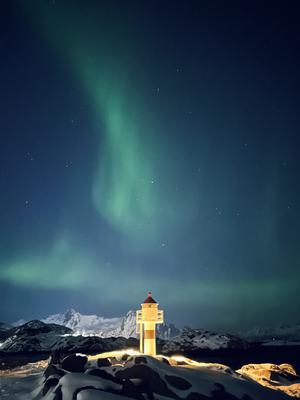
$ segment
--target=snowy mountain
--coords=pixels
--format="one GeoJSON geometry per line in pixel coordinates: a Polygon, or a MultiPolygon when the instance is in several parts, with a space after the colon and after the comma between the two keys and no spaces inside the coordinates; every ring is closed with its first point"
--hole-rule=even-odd
{"type": "Polygon", "coordinates": [[[22,318],[20,319],[19,320],[12,323],[12,326],[17,327],[23,325],[27,322],[28,322],[28,321],[22,318]]]}
{"type": "Polygon", "coordinates": [[[48,351],[49,347],[51,349],[53,343],[60,339],[62,335],[71,334],[72,330],[66,327],[55,324],[46,324],[38,320],[34,320],[22,325],[8,330],[3,334],[0,345],[0,350],[8,352],[32,352],[48,351]]]}
{"type": "MultiPolygon", "coordinates": [[[[118,334],[124,332],[130,333],[127,328],[131,326],[127,318],[121,320],[121,324],[109,332],[115,335],[110,337],[101,337],[97,335],[85,336],[74,334],[70,328],[56,324],[47,324],[41,321],[36,320],[28,322],[26,324],[7,330],[1,340],[0,347],[0,351],[13,353],[22,352],[49,352],[55,350],[60,350],[64,352],[87,352],[91,353],[115,350],[127,348],[138,348],[139,343],[137,339],[132,337],[125,338],[118,334]]],[[[224,335],[213,333],[208,331],[186,328],[181,334],[169,339],[157,338],[158,351],[164,354],[185,353],[190,353],[202,349],[214,350],[228,348],[238,348],[242,349],[247,347],[247,343],[236,337],[229,335],[224,335]]]]}
{"type": "Polygon", "coordinates": [[[73,330],[75,334],[92,335],[97,335],[103,337],[107,336],[106,333],[116,330],[119,326],[121,321],[119,317],[113,318],[105,318],[100,316],[94,315],[83,315],[73,309],[69,309],[64,313],[51,315],[41,320],[46,323],[54,323],[65,326],[73,330]]]}
{"type": "Polygon", "coordinates": [[[12,326],[6,323],[0,322],[0,341],[4,339],[2,338],[5,338],[7,333],[12,327],[12,326]]]}
{"type": "Polygon", "coordinates": [[[227,334],[220,334],[200,329],[195,329],[185,328],[181,334],[169,339],[162,347],[162,351],[164,354],[175,353],[189,353],[194,352],[200,349],[215,350],[228,348],[227,349],[237,348],[242,349],[249,347],[248,343],[235,336],[227,334]]]}
{"type": "Polygon", "coordinates": [[[124,338],[101,338],[97,336],[74,336],[72,330],[67,327],[55,324],[47,324],[41,321],[33,320],[23,325],[7,330],[6,335],[0,344],[0,351],[10,353],[51,352],[49,351],[58,350],[66,352],[76,352],[80,351],[95,352],[100,352],[113,350],[130,347],[136,347],[138,344],[137,340],[132,338],[128,339],[124,338]]]}
{"type": "MultiPolygon", "coordinates": [[[[8,352],[44,352],[61,349],[67,352],[73,351],[97,352],[139,346],[136,338],[135,311],[129,311],[124,317],[106,318],[95,315],[83,315],[71,308],[64,313],[52,315],[40,321],[35,320],[5,331],[1,337],[0,350],[8,352]]],[[[162,324],[157,326],[158,345],[159,351],[165,354],[184,353],[191,353],[201,349],[211,350],[237,348],[241,349],[247,348],[248,343],[235,336],[214,333],[204,330],[187,328],[180,330],[173,325],[162,324]]]]}
{"type": "Polygon", "coordinates": [[[300,343],[300,324],[295,324],[293,325],[284,325],[273,327],[258,328],[254,328],[246,332],[240,333],[240,336],[251,342],[262,342],[270,345],[274,345],[295,344],[300,343]]]}
{"type": "Polygon", "coordinates": [[[12,328],[12,326],[6,323],[0,322],[0,331],[4,331],[8,330],[12,328]]]}
{"type": "MultiPolygon", "coordinates": [[[[136,316],[135,311],[129,310],[126,315],[122,317],[106,318],[95,315],[83,315],[73,309],[69,309],[65,313],[52,315],[41,320],[46,323],[53,323],[65,326],[73,330],[75,334],[86,336],[95,335],[105,338],[110,337],[117,337],[121,336],[127,338],[132,337],[136,337],[136,327],[135,320],[136,316]]],[[[166,339],[179,334],[181,331],[172,324],[168,325],[162,324],[158,326],[157,332],[158,337],[166,339]]]]}

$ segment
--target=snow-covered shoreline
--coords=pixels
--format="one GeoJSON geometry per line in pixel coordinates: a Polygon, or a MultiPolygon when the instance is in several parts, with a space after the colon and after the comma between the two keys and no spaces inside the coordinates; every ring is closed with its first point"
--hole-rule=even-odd
{"type": "Polygon", "coordinates": [[[240,370],[235,371],[223,364],[197,362],[183,356],[175,356],[171,357],[161,356],[155,358],[144,355],[135,350],[126,350],[103,353],[93,356],[87,356],[83,354],[75,354],[67,356],[60,361],[34,363],[0,374],[0,389],[1,399],[17,400],[97,400],[101,399],[114,400],[125,400],[129,398],[138,400],[161,399],[167,398],[171,399],[204,400],[214,399],[231,400],[287,400],[300,397],[300,378],[292,366],[288,364],[277,365],[271,364],[251,364],[243,366],[240,370]]]}

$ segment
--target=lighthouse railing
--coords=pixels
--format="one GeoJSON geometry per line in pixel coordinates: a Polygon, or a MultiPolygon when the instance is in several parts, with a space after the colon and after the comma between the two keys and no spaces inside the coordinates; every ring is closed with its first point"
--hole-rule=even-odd
{"type": "Polygon", "coordinates": [[[136,322],[139,323],[137,322],[142,322],[142,310],[137,310],[136,313],[136,322]]]}
{"type": "Polygon", "coordinates": [[[158,310],[157,317],[157,323],[163,323],[164,321],[164,314],[163,310],[158,310]]]}

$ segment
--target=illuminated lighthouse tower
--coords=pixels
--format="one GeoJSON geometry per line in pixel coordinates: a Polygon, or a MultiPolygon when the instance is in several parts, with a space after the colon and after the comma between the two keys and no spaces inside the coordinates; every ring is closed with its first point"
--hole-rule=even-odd
{"type": "Polygon", "coordinates": [[[136,327],[137,331],[140,335],[140,352],[148,355],[155,356],[156,354],[156,324],[163,323],[163,311],[158,309],[158,303],[153,299],[151,291],[150,293],[149,291],[148,296],[145,300],[141,305],[142,308],[136,312],[136,327]]]}

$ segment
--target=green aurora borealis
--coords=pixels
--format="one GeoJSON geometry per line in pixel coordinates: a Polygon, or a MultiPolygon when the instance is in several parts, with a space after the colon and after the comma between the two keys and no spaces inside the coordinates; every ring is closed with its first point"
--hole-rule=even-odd
{"type": "MultiPolygon", "coordinates": [[[[180,156],[180,149],[173,148],[173,154],[168,153],[172,146],[157,117],[147,109],[147,101],[140,91],[138,74],[134,82],[131,76],[135,68],[134,57],[139,58],[134,43],[135,33],[127,30],[117,33],[100,19],[90,18],[82,21],[78,10],[69,21],[67,9],[61,7],[54,19],[49,16],[48,8],[41,10],[41,15],[37,20],[42,21],[50,41],[58,51],[61,58],[65,56],[70,67],[70,73],[75,75],[90,100],[92,115],[95,125],[101,126],[102,133],[99,139],[98,166],[94,176],[92,191],[92,199],[99,214],[127,237],[140,241],[163,241],[166,234],[192,216],[196,201],[193,196],[188,196],[188,189],[176,196],[176,180],[180,178],[180,170],[184,167],[173,162],[180,156]],[[118,34],[126,35],[122,41],[118,42],[118,34]],[[91,35],[95,35],[95,39],[91,41],[91,35]],[[57,19],[61,22],[58,26],[57,19]]],[[[122,22],[117,19],[116,24],[120,26],[122,22]]]]}
{"type": "MultiPolygon", "coordinates": [[[[30,36],[37,39],[32,52],[52,61],[48,73],[67,85],[60,88],[63,93],[74,87],[79,98],[70,100],[84,117],[85,122],[74,127],[79,138],[72,159],[71,177],[48,167],[55,191],[51,193],[56,204],[63,204],[64,213],[52,209],[51,200],[37,202],[39,187],[31,190],[33,214],[37,203],[40,221],[34,226],[33,219],[26,219],[25,230],[32,239],[29,246],[10,245],[1,256],[0,281],[22,297],[26,291],[45,293],[45,314],[72,306],[84,312],[112,315],[119,314],[137,306],[147,290],[151,289],[169,312],[172,321],[206,327],[233,329],[257,323],[276,323],[277,308],[282,314],[281,321],[291,321],[299,303],[290,304],[290,296],[296,296],[299,279],[299,258],[296,241],[299,191],[293,183],[296,165],[293,125],[285,126],[288,117],[271,117],[273,104],[283,109],[280,84],[275,95],[265,95],[258,83],[269,74],[268,70],[252,72],[250,79],[246,68],[252,60],[237,60],[220,51],[217,56],[207,50],[222,43],[217,21],[209,28],[204,24],[199,28],[196,16],[191,17],[186,42],[181,40],[183,27],[178,24],[180,6],[171,20],[150,24],[157,12],[150,5],[131,3],[128,9],[120,3],[75,2],[70,5],[66,1],[48,2],[31,2],[16,6],[12,15],[21,20],[28,35],[26,45],[30,47],[30,36]],[[249,79],[248,93],[239,89],[240,78],[249,79]],[[260,97],[271,107],[269,112],[255,104],[260,97]],[[45,233],[34,240],[36,228],[45,233]],[[267,125],[272,132],[272,140],[265,134],[267,125]],[[58,297],[54,303],[48,302],[49,296],[58,297]],[[284,239],[282,234],[288,226],[289,232],[284,239]],[[240,68],[240,77],[236,78],[236,68],[240,68]],[[254,107],[252,114],[248,112],[250,105],[254,107]]],[[[44,133],[31,134],[21,120],[20,125],[33,140],[41,153],[61,148],[65,152],[71,139],[62,133],[52,135],[50,126],[44,133]]],[[[42,316],[41,306],[35,309],[31,300],[30,307],[23,312],[15,303],[11,306],[13,318],[42,316]]],[[[50,116],[60,124],[72,113],[67,103],[50,116]]],[[[232,41],[231,32],[225,34],[225,49],[243,52],[241,43],[232,41]]],[[[34,65],[37,82],[47,80],[35,59],[34,65]]],[[[39,111],[39,106],[33,101],[31,111],[32,119],[39,111]]],[[[167,17],[169,5],[164,4],[162,14],[167,17]]],[[[38,165],[30,178],[34,183],[38,165]]],[[[211,11],[199,7],[198,14],[211,11]]],[[[23,191],[14,189],[16,198],[23,191]]],[[[235,29],[243,29],[236,20],[235,29]]],[[[47,106],[46,96],[41,100],[47,106]]],[[[272,79],[278,80],[274,71],[272,79]]]]}

